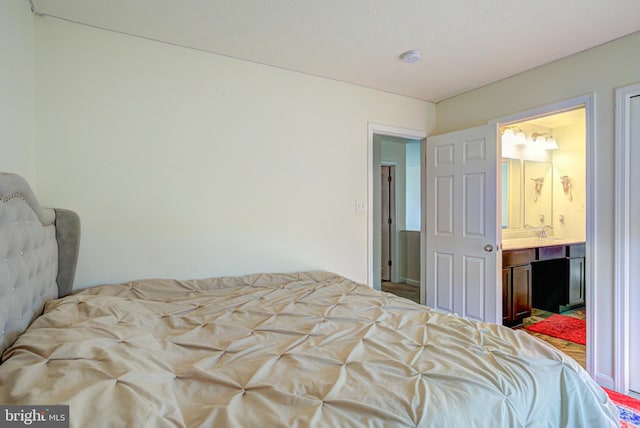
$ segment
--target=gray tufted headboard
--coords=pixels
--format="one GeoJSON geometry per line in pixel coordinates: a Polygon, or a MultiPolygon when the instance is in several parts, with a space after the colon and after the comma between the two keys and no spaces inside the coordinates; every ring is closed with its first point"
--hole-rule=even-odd
{"type": "Polygon", "coordinates": [[[80,231],[79,217],[73,211],[45,208],[41,207],[27,182],[19,175],[8,173],[0,173],[0,346],[0,355],[28,327],[32,320],[41,314],[46,301],[67,295],[72,290],[79,247],[80,231]]]}

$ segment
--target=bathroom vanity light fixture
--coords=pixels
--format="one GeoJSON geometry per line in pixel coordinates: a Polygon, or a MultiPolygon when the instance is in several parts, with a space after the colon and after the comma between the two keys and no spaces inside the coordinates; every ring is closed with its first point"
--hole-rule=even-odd
{"type": "Polygon", "coordinates": [[[545,150],[555,150],[559,148],[556,140],[551,134],[547,133],[534,133],[530,136],[534,146],[539,147],[545,150]]]}
{"type": "Polygon", "coordinates": [[[560,177],[561,183],[562,181],[563,190],[569,201],[573,201],[572,186],[572,182],[569,176],[565,175],[560,177]]]}
{"type": "Polygon", "coordinates": [[[509,126],[504,128],[502,132],[502,145],[526,145],[527,141],[525,133],[519,128],[515,126],[509,126]]]}
{"type": "MultiPolygon", "coordinates": [[[[533,202],[537,202],[538,198],[541,194],[542,189],[544,182],[544,177],[540,177],[536,178],[531,178],[532,181],[534,181],[534,187],[533,202]]],[[[544,221],[544,217],[541,222],[543,223],[544,221]]]]}

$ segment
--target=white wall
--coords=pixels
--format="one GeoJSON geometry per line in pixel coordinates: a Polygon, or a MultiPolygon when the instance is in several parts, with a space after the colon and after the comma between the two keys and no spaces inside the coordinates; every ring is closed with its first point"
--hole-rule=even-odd
{"type": "Polygon", "coordinates": [[[367,278],[367,213],[355,211],[355,199],[367,199],[367,125],[372,122],[422,130],[434,121],[435,105],[347,84],[141,39],[49,18],[36,19],[37,153],[39,195],[46,203],[77,210],[82,220],[83,233],[75,288],[145,277],[191,278],[260,272],[317,269],[334,271],[364,283],[367,278]]]}
{"type": "Polygon", "coordinates": [[[420,141],[415,141],[406,144],[406,226],[406,230],[420,231],[421,225],[421,191],[420,187],[421,181],[421,172],[420,141]]]}
{"type": "Polygon", "coordinates": [[[553,220],[554,232],[556,236],[566,238],[574,238],[578,241],[584,241],[586,232],[586,163],[585,142],[586,138],[584,122],[572,125],[554,128],[552,134],[558,140],[559,148],[553,152],[553,162],[554,166],[553,179],[553,220]],[[568,176],[571,184],[571,190],[565,193],[561,179],[562,176],[568,176]],[[559,223],[559,215],[564,215],[564,224],[559,223]]]}
{"type": "Polygon", "coordinates": [[[33,19],[28,2],[24,0],[1,0],[0,6],[0,171],[20,174],[35,186],[35,133],[34,56],[34,30],[33,19]]]}
{"type": "Polygon", "coordinates": [[[595,193],[595,235],[591,243],[595,252],[595,286],[595,295],[597,334],[599,341],[594,363],[596,379],[603,384],[610,384],[613,377],[613,316],[615,309],[613,305],[614,229],[614,96],[615,88],[640,81],[640,32],[624,38],[552,63],[441,102],[437,106],[436,129],[440,133],[486,124],[488,120],[590,93],[595,93],[596,131],[595,168],[595,193]]]}

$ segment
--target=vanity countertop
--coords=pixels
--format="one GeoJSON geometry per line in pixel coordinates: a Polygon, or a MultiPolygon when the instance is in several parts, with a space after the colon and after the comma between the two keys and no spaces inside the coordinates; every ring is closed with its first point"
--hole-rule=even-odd
{"type": "Polygon", "coordinates": [[[574,238],[563,238],[549,237],[540,239],[533,237],[529,238],[522,238],[503,240],[502,243],[502,250],[512,250],[530,248],[565,245],[578,244],[584,243],[585,242],[574,238]]]}

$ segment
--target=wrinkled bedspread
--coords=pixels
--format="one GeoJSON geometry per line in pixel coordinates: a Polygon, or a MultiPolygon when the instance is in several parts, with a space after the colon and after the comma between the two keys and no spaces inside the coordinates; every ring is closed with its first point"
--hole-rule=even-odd
{"type": "Polygon", "coordinates": [[[150,280],[96,287],[47,303],[44,314],[5,352],[0,370],[0,403],[45,404],[70,404],[71,426],[172,427],[176,426],[241,427],[311,426],[344,427],[609,427],[618,425],[618,413],[605,394],[574,361],[548,345],[522,332],[491,324],[477,323],[433,310],[330,273],[267,274],[190,281],[150,280]]]}

